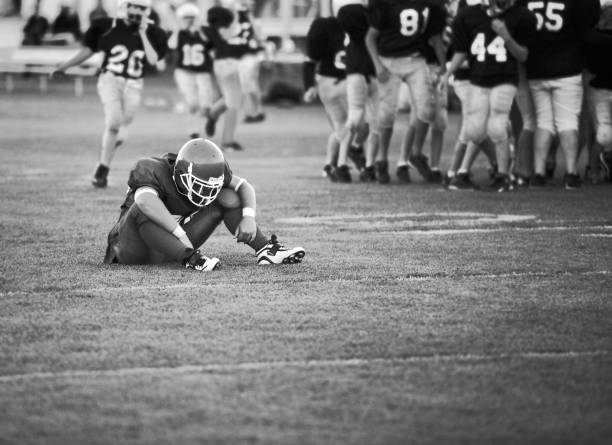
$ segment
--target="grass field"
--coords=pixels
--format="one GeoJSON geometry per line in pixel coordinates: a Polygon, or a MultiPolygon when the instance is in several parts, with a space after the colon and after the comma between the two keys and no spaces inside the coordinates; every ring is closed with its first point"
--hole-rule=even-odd
{"type": "MultiPolygon", "coordinates": [[[[328,125],[320,107],[267,108],[268,120],[260,125],[239,127],[239,139],[248,150],[227,155],[235,173],[248,178],[257,189],[260,226],[289,245],[302,245],[308,252],[302,265],[258,268],[253,253],[220,228],[205,246],[206,253],[222,258],[223,269],[209,274],[194,273],[173,265],[134,267],[102,265],[106,234],[116,219],[131,165],[140,157],[176,150],[184,141],[184,117],[163,109],[142,107],[133,126],[129,143],[117,154],[107,190],[95,190],[88,184],[96,161],[102,122],[101,108],[91,88],[82,102],[71,96],[68,83],[45,96],[24,92],[0,96],[0,230],[0,444],[254,444],[301,444],[612,443],[612,186],[603,185],[566,193],[561,187],[504,194],[451,192],[415,181],[414,185],[332,184],[322,179],[320,172],[328,125]]],[[[151,84],[148,91],[171,99],[175,91],[151,84]]],[[[445,156],[445,167],[457,127],[453,115],[445,156]]],[[[487,180],[484,163],[474,170],[478,182],[487,180]]],[[[391,160],[398,155],[396,138],[391,160]]]]}

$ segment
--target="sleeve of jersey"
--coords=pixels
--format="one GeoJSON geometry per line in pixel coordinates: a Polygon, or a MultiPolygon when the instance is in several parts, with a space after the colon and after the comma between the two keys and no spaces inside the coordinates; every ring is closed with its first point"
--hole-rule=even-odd
{"type": "Polygon", "coordinates": [[[520,25],[516,33],[515,39],[520,45],[530,47],[533,43],[536,37],[537,29],[537,20],[534,14],[527,10],[525,10],[525,14],[521,21],[520,25]]]}
{"type": "Polygon", "coordinates": [[[160,198],[163,196],[163,191],[156,174],[156,164],[154,160],[150,159],[140,159],[131,171],[128,180],[128,185],[131,190],[136,190],[141,187],[149,187],[157,191],[160,198]]]}
{"type": "Polygon", "coordinates": [[[152,36],[152,42],[151,42],[155,49],[159,58],[160,59],[164,58],[168,51],[168,47],[167,40],[168,42],[168,37],[165,32],[165,31],[160,28],[155,28],[154,32],[152,36]]]}
{"type": "Polygon", "coordinates": [[[99,37],[102,35],[105,21],[100,20],[94,20],[85,33],[83,40],[84,45],[90,49],[94,52],[98,52],[98,45],[99,37]]]}
{"type": "Polygon", "coordinates": [[[324,40],[324,36],[323,21],[320,19],[315,19],[312,23],[308,31],[306,39],[306,55],[311,59],[315,61],[319,61],[322,57],[322,48],[328,45],[324,40]]]}
{"type": "Polygon", "coordinates": [[[469,53],[469,48],[470,44],[468,41],[468,37],[465,29],[463,17],[465,16],[461,12],[455,19],[452,24],[452,39],[454,52],[465,53],[469,53]]]}
{"type": "Polygon", "coordinates": [[[224,180],[223,187],[228,187],[231,182],[233,177],[233,173],[230,166],[228,162],[226,161],[225,165],[224,180]]]}
{"type": "Polygon", "coordinates": [[[446,26],[447,14],[446,9],[437,5],[434,5],[431,10],[430,14],[430,18],[426,33],[428,36],[432,36],[442,34],[446,26]]]}
{"type": "Polygon", "coordinates": [[[578,34],[583,38],[585,33],[594,28],[597,24],[599,20],[601,12],[600,1],[598,0],[580,0],[579,2],[575,0],[574,2],[575,16],[575,25],[578,30],[578,34]]]}
{"type": "Polygon", "coordinates": [[[385,26],[382,13],[381,6],[378,1],[374,0],[370,0],[368,8],[368,20],[369,26],[378,30],[382,30],[385,26]]]}

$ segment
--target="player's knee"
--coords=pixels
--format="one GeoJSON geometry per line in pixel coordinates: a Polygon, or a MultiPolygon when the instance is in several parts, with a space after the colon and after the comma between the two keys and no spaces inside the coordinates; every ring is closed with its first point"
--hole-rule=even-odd
{"type": "Polygon", "coordinates": [[[446,110],[445,109],[441,109],[437,114],[435,119],[433,123],[432,124],[432,129],[439,131],[445,131],[448,125],[448,114],[446,110]]]}
{"type": "Polygon", "coordinates": [[[487,134],[487,127],[485,122],[468,122],[465,126],[465,136],[467,141],[478,143],[482,142],[486,138],[487,134]]]}
{"type": "Polygon", "coordinates": [[[606,147],[612,146],[612,126],[600,126],[597,130],[596,140],[601,146],[606,147]]]}
{"type": "Polygon", "coordinates": [[[105,122],[107,130],[108,130],[112,132],[118,132],[120,128],[124,121],[124,119],[122,115],[118,113],[108,116],[107,115],[106,124],[105,122]]]}
{"type": "Polygon", "coordinates": [[[220,191],[217,197],[216,201],[221,208],[221,212],[224,208],[229,209],[239,208],[241,205],[241,200],[238,194],[234,190],[225,188],[220,191]]]}
{"type": "Polygon", "coordinates": [[[563,132],[578,131],[579,129],[579,115],[573,116],[567,116],[559,117],[555,119],[555,125],[559,133],[563,132]]]}
{"type": "Polygon", "coordinates": [[[384,106],[383,107],[381,103],[378,114],[377,119],[379,129],[380,128],[393,128],[396,116],[396,110],[389,107],[384,106]]]}
{"type": "Polygon", "coordinates": [[[501,116],[495,116],[490,118],[487,124],[487,128],[486,133],[489,138],[495,143],[501,142],[505,141],[508,137],[508,132],[507,117],[501,116]]]}
{"type": "Polygon", "coordinates": [[[433,104],[428,103],[423,105],[419,106],[415,114],[416,114],[417,118],[423,122],[431,123],[435,120],[436,114],[436,110],[433,104]]]}

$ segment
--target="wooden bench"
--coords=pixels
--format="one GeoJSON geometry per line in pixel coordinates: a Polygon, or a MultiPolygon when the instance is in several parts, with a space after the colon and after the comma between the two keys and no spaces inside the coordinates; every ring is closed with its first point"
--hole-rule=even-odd
{"type": "MultiPolygon", "coordinates": [[[[5,90],[9,93],[13,92],[15,87],[14,75],[29,74],[38,75],[40,93],[46,93],[48,88],[49,75],[58,64],[67,60],[80,51],[80,47],[32,46],[34,47],[20,47],[12,50],[0,57],[0,72],[4,73],[5,83],[5,90]]],[[[82,96],[84,91],[83,78],[96,75],[102,60],[102,54],[95,54],[82,64],[67,70],[66,74],[74,78],[74,90],[76,96],[82,96]]]]}

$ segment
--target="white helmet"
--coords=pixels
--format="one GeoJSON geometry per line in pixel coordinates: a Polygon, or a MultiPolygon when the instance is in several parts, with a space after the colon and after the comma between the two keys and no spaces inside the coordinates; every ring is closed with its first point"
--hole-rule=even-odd
{"type": "Polygon", "coordinates": [[[201,14],[200,8],[193,3],[184,3],[176,9],[176,14],[177,18],[182,19],[189,18],[187,17],[199,18],[201,14]]]}
{"type": "Polygon", "coordinates": [[[139,24],[148,17],[151,11],[152,4],[152,0],[119,0],[117,17],[123,18],[134,24],[139,24]]]}

